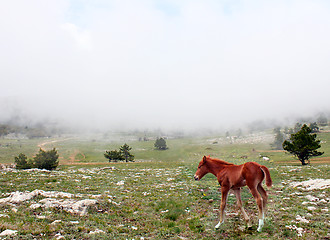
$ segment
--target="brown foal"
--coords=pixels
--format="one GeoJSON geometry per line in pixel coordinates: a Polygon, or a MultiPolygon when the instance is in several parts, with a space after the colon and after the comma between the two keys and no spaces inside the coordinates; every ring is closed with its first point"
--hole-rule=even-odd
{"type": "Polygon", "coordinates": [[[216,176],[221,187],[220,221],[214,228],[219,228],[224,221],[224,211],[226,206],[227,198],[229,190],[233,190],[237,200],[237,204],[241,212],[249,227],[251,226],[250,219],[243,208],[240,191],[242,187],[247,185],[256,201],[258,207],[259,217],[259,223],[257,231],[261,232],[263,226],[268,196],[265,190],[262,186],[263,179],[266,178],[266,185],[271,188],[272,184],[272,180],[268,168],[257,163],[253,162],[248,162],[241,165],[236,165],[222,160],[204,156],[200,162],[197,170],[194,176],[195,180],[199,180],[208,173],[211,173],[216,176]]]}

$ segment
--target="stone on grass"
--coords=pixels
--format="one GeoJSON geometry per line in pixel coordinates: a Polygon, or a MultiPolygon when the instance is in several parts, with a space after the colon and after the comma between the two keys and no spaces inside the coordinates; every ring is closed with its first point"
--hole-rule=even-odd
{"type": "Polygon", "coordinates": [[[18,234],[17,233],[17,231],[16,230],[12,230],[6,229],[8,230],[4,230],[4,231],[0,233],[0,236],[10,236],[18,234]]]}
{"type": "Polygon", "coordinates": [[[94,231],[90,231],[89,234],[100,234],[103,233],[101,234],[105,233],[103,230],[97,229],[94,231]]]}

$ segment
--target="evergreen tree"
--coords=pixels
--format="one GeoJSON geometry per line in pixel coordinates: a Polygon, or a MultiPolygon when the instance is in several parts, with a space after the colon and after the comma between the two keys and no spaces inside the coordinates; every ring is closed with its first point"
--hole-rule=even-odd
{"type": "Polygon", "coordinates": [[[39,152],[34,158],[34,164],[36,168],[50,170],[55,170],[59,163],[58,158],[59,156],[56,149],[55,148],[51,149],[53,150],[45,151],[40,148],[39,152]]]}
{"type": "Polygon", "coordinates": [[[131,161],[133,162],[134,160],[134,155],[131,154],[130,151],[132,148],[128,145],[125,143],[124,145],[120,147],[120,151],[122,155],[126,161],[126,162],[131,161]]]}
{"type": "Polygon", "coordinates": [[[283,142],[283,149],[289,152],[298,158],[299,161],[301,161],[302,165],[307,165],[309,162],[310,157],[315,156],[319,156],[323,154],[323,152],[318,152],[317,149],[321,147],[320,142],[320,140],[316,140],[317,135],[316,134],[312,134],[312,130],[305,123],[298,132],[291,134],[290,139],[283,142]]]}
{"type": "Polygon", "coordinates": [[[114,162],[121,161],[125,160],[121,152],[116,150],[112,150],[114,151],[106,151],[105,155],[104,153],[105,158],[109,159],[109,162],[114,161],[114,162]]]}
{"type": "Polygon", "coordinates": [[[165,139],[163,138],[157,138],[154,144],[154,147],[159,150],[164,150],[168,149],[166,143],[165,139]]]}
{"type": "Polygon", "coordinates": [[[33,162],[32,164],[31,160],[27,160],[27,156],[25,154],[21,153],[16,157],[15,156],[16,169],[28,169],[32,168],[33,162]]]}

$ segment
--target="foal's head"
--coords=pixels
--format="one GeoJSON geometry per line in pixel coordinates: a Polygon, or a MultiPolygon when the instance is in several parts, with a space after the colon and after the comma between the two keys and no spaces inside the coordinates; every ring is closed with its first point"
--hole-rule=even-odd
{"type": "Polygon", "coordinates": [[[200,162],[198,166],[198,168],[194,176],[195,181],[196,180],[199,180],[205,175],[210,172],[209,171],[207,164],[207,158],[205,155],[202,160],[200,162]]]}

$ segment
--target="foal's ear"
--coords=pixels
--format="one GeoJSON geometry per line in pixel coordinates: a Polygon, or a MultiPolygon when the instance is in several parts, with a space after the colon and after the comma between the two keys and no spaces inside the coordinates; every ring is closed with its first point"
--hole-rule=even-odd
{"type": "Polygon", "coordinates": [[[206,156],[203,157],[203,162],[207,161],[206,160],[206,156]]]}

